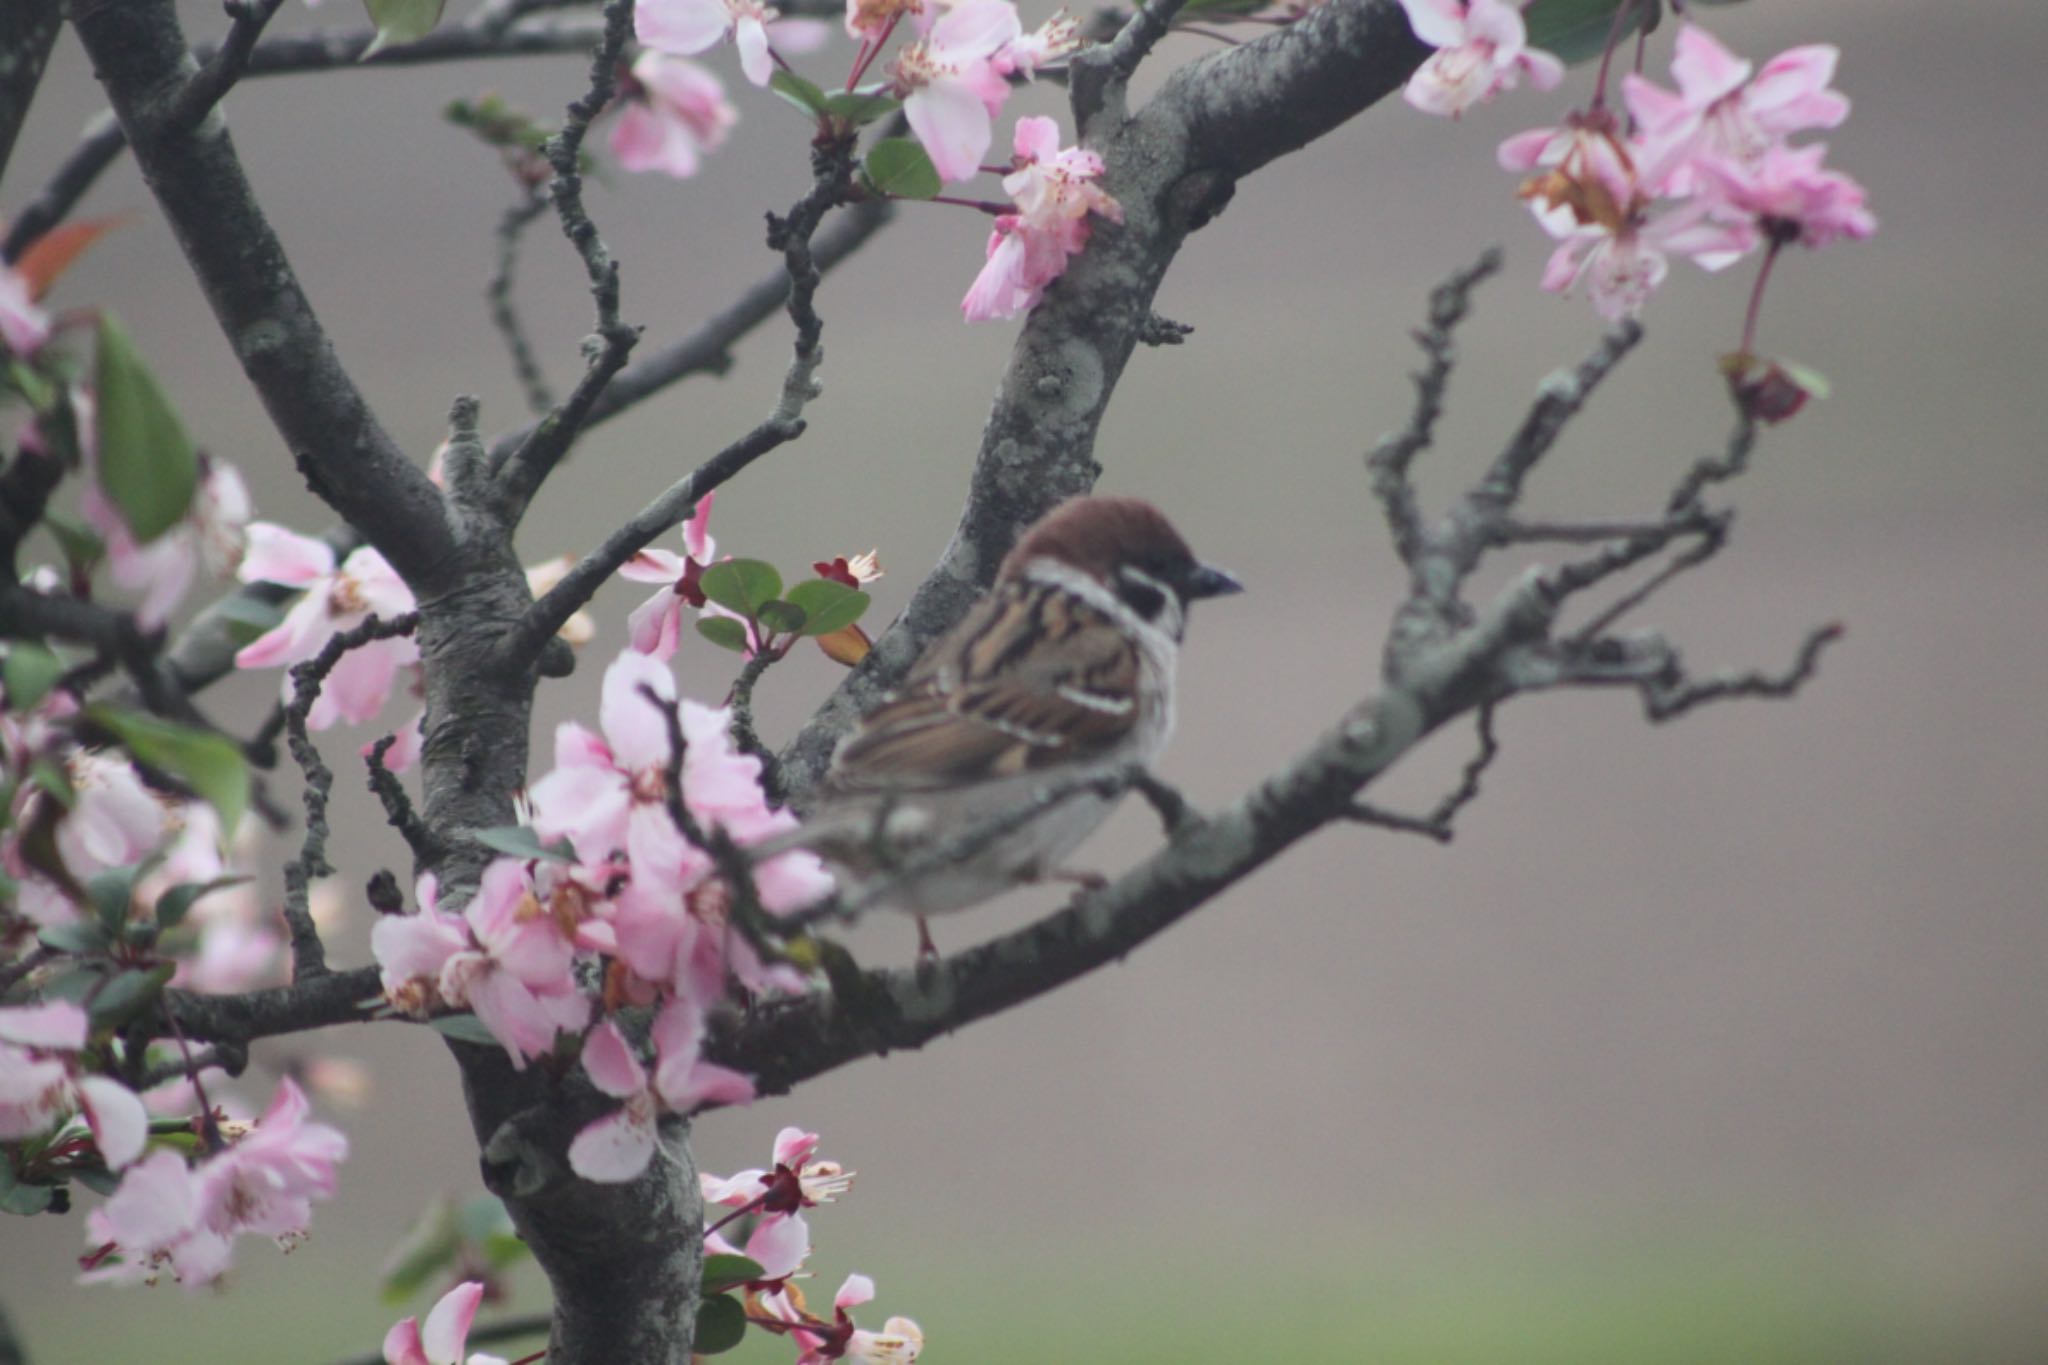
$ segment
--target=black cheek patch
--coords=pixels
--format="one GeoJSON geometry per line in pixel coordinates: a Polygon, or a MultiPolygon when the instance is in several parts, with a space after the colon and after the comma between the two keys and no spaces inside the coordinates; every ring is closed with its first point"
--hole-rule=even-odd
{"type": "Polygon", "coordinates": [[[1165,594],[1158,586],[1133,574],[1118,572],[1116,590],[1118,597],[1142,619],[1148,622],[1156,621],[1166,606],[1165,594]]]}

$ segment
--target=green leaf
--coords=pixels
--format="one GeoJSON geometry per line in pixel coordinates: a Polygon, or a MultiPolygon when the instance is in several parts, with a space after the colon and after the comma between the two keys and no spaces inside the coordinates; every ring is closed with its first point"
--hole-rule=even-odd
{"type": "Polygon", "coordinates": [[[16,712],[28,711],[44,698],[65,670],[65,663],[54,651],[43,645],[25,641],[17,641],[9,645],[4,659],[0,659],[0,686],[4,686],[6,706],[16,712]]]}
{"type": "Polygon", "coordinates": [[[76,954],[86,954],[104,951],[110,944],[109,936],[97,920],[79,920],[72,923],[47,926],[39,930],[37,937],[43,945],[55,951],[76,954]]]}
{"type": "Polygon", "coordinates": [[[111,1196],[119,1186],[121,1177],[105,1169],[79,1168],[72,1172],[73,1178],[94,1192],[104,1196],[111,1196]]]}
{"type": "Polygon", "coordinates": [[[702,1296],[709,1297],[737,1287],[746,1283],[764,1278],[766,1269],[759,1263],[744,1256],[733,1254],[709,1254],[704,1257],[702,1275],[702,1296]]]}
{"type": "MultiPolygon", "coordinates": [[[[34,1215],[47,1209],[54,1199],[55,1189],[46,1185],[18,1184],[0,1196],[0,1212],[22,1215],[34,1215]]],[[[744,1329],[744,1315],[740,1326],[744,1329]]]]}
{"type": "Polygon", "coordinates": [[[833,93],[825,96],[824,105],[827,113],[855,128],[863,127],[899,109],[902,102],[887,91],[888,87],[882,86],[858,91],[833,93]]]}
{"type": "Polygon", "coordinates": [[[98,328],[96,364],[100,484],[139,544],[151,542],[176,525],[190,506],[199,476],[197,454],[171,405],[113,314],[102,312],[98,328]]]}
{"type": "Polygon", "coordinates": [[[76,804],[76,795],[67,770],[56,758],[43,753],[31,763],[28,779],[32,785],[42,790],[67,811],[76,804]]]}
{"type": "Polygon", "coordinates": [[[802,608],[808,617],[801,632],[806,635],[822,635],[841,629],[858,621],[872,601],[869,594],[834,580],[818,578],[798,584],[788,592],[788,600],[802,608]]]}
{"type": "Polygon", "coordinates": [[[76,574],[87,574],[99,563],[105,552],[104,543],[98,534],[82,523],[59,515],[46,513],[41,524],[57,542],[67,566],[76,574]]]}
{"type": "Polygon", "coordinates": [[[773,634],[786,634],[803,630],[808,614],[800,607],[788,601],[777,599],[762,604],[758,614],[758,620],[763,627],[773,634]]]}
{"type": "Polygon", "coordinates": [[[88,1011],[95,1034],[115,1031],[137,1016],[155,1000],[176,969],[176,963],[164,963],[147,970],[129,970],[115,977],[89,1002],[88,1011]]]}
{"type": "Polygon", "coordinates": [[[928,199],[939,193],[941,180],[928,154],[916,140],[907,138],[884,138],[875,143],[866,156],[864,166],[866,177],[878,192],[900,198],[917,200],[928,199]]]}
{"type": "MultiPolygon", "coordinates": [[[[1623,0],[1537,0],[1524,13],[1528,46],[1553,53],[1568,64],[1577,64],[1599,57],[1607,46],[1615,15],[1623,0]]],[[[1637,4],[1621,30],[1621,37],[1654,29],[1661,16],[1660,4],[1637,4]]]]}
{"type": "Polygon", "coordinates": [[[86,882],[86,889],[103,931],[110,937],[117,936],[126,924],[132,905],[134,883],[143,870],[139,865],[113,869],[95,875],[86,882]]]}
{"type": "Polygon", "coordinates": [[[744,1308],[736,1298],[722,1294],[709,1297],[701,1301],[698,1309],[693,1349],[697,1355],[713,1355],[734,1349],[746,1335],[747,1323],[744,1308]]]}
{"type": "Polygon", "coordinates": [[[399,1304],[409,1299],[454,1261],[461,1245],[454,1207],[445,1197],[433,1199],[413,1223],[387,1258],[383,1267],[380,1297],[387,1304],[399,1304]]]}
{"type": "Polygon", "coordinates": [[[248,765],[238,746],[225,736],[104,704],[94,704],[84,709],[87,720],[113,733],[136,760],[185,782],[218,813],[223,831],[231,837],[239,824],[248,799],[250,783],[248,765]]]}
{"type": "Polygon", "coordinates": [[[6,368],[7,383],[39,414],[53,410],[61,391],[56,384],[19,359],[10,358],[6,368]]]}
{"type": "Polygon", "coordinates": [[[747,632],[744,623],[730,617],[709,616],[698,618],[696,629],[703,638],[720,647],[737,652],[744,652],[748,646],[747,632]]]}
{"type": "Polygon", "coordinates": [[[699,581],[699,586],[709,600],[750,620],[756,619],[761,605],[780,597],[783,581],[776,569],[765,561],[746,559],[731,559],[714,564],[705,569],[699,581]]]}
{"type": "Polygon", "coordinates": [[[367,60],[388,47],[413,42],[432,33],[440,21],[445,0],[364,0],[368,16],[377,29],[376,37],[362,55],[361,60],[367,60]]]}
{"type": "Polygon", "coordinates": [[[251,879],[243,876],[231,876],[214,879],[203,883],[181,883],[172,887],[157,899],[155,910],[155,921],[160,932],[178,927],[197,900],[215,891],[242,884],[251,879]]]}
{"type": "Polygon", "coordinates": [[[285,611],[284,605],[237,594],[226,598],[215,605],[208,614],[222,624],[230,641],[238,645],[246,644],[271,630],[282,621],[285,611]]]}
{"type": "Polygon", "coordinates": [[[828,111],[827,97],[819,86],[785,69],[777,69],[770,78],[769,87],[793,106],[812,116],[822,116],[828,111]]]}
{"type": "Polygon", "coordinates": [[[463,1013],[436,1018],[428,1021],[428,1026],[444,1036],[459,1041],[486,1046],[503,1046],[473,1013],[463,1013]]]}
{"type": "Polygon", "coordinates": [[[522,826],[501,826],[476,831],[471,835],[475,841],[502,854],[523,859],[538,859],[574,864],[578,856],[566,835],[551,844],[543,844],[534,829],[522,826]]]}

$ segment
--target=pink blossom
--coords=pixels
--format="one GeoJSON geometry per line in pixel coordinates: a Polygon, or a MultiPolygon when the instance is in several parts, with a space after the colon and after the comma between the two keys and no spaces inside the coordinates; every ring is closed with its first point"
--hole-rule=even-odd
{"type": "Polygon", "coordinates": [[[1502,0],[1401,0],[1417,39],[1438,50],[1411,76],[1403,92],[1409,103],[1424,112],[1455,117],[1467,109],[1515,86],[1524,74],[1537,89],[1552,89],[1562,79],[1564,63],[1549,53],[1527,48],[1526,31],[1520,10],[1502,0]]]}
{"type": "Polygon", "coordinates": [[[1705,30],[1690,22],[1679,27],[1671,69],[1679,88],[1675,94],[1634,73],[1624,77],[1624,98],[1639,127],[1645,178],[1660,192],[1689,194],[1696,186],[1690,162],[1710,156],[1742,166],[1752,165],[1793,132],[1838,126],[1849,113],[1848,99],[1828,87],[1840,54],[1830,45],[1796,47],[1776,56],[1751,80],[1752,63],[1737,57],[1705,30]]]}
{"type": "Polygon", "coordinates": [[[976,174],[992,140],[993,118],[1010,91],[993,58],[1021,36],[1021,26],[1011,0],[961,0],[933,25],[929,33],[901,50],[894,66],[894,87],[904,99],[904,115],[944,181],[964,181],[976,174]]]}
{"type": "Polygon", "coordinates": [[[141,1155],[147,1140],[147,1115],[140,1099],[120,1083],[107,1077],[80,1073],[77,1055],[86,1045],[90,1023],[85,1010],[72,1002],[57,1001],[37,1005],[0,1008],[0,1140],[40,1136],[73,1112],[84,1116],[102,1160],[110,1170],[120,1170],[141,1155]]]}
{"type": "Polygon", "coordinates": [[[760,1305],[768,1315],[789,1324],[788,1334],[800,1347],[797,1365],[822,1365],[830,1360],[857,1362],[861,1365],[912,1365],[922,1350],[923,1334],[917,1323],[905,1317],[888,1318],[881,1333],[857,1328],[848,1310],[873,1300],[875,1289],[872,1279],[860,1274],[849,1275],[834,1296],[834,1319],[830,1324],[809,1314],[796,1290],[788,1287],[760,1297],[760,1305]]]}
{"type": "Polygon", "coordinates": [[[1866,206],[1866,190],[1850,176],[1824,168],[1825,144],[1812,144],[1801,147],[1776,146],[1748,166],[1704,156],[1694,165],[1714,186],[1718,198],[1734,209],[1753,216],[1766,236],[1774,241],[1820,247],[1844,239],[1866,239],[1876,232],[1876,219],[1866,206]]]}
{"type": "Polygon", "coordinates": [[[599,713],[602,736],[573,721],[558,727],[555,750],[556,767],[529,789],[534,829],[545,842],[567,836],[584,862],[603,860],[624,851],[637,881],[654,880],[679,889],[687,870],[700,870],[705,856],[691,849],[670,817],[666,803],[671,741],[661,707],[674,705],[674,681],[666,666],[649,655],[630,651],[622,652],[605,671],[599,713]],[[642,689],[652,690],[661,706],[649,701],[642,689]]]}
{"type": "MultiPolygon", "coordinates": [[[[337,567],[333,550],[323,542],[260,521],[248,527],[248,547],[238,574],[244,582],[264,581],[306,590],[279,625],[243,648],[235,657],[238,668],[288,666],[314,657],[333,635],[357,626],[373,613],[387,620],[415,609],[414,596],[377,550],[359,546],[337,567]]],[[[418,662],[418,646],[408,637],[374,641],[350,651],[335,665],[309,715],[309,726],[317,731],[342,720],[360,724],[372,718],[384,706],[401,668],[418,662]]],[[[293,693],[288,674],[282,687],[287,700],[293,693]]]]}
{"type": "Polygon", "coordinates": [[[1540,286],[1548,292],[1565,293],[1584,281],[1596,310],[1609,321],[1637,315],[1668,272],[1668,253],[1687,255],[1709,270],[1726,267],[1754,245],[1754,235],[1745,224],[1721,221],[1709,213],[1710,206],[1696,200],[1656,215],[1633,214],[1616,229],[1600,223],[1570,228],[1548,262],[1540,286]]]}
{"type": "Polygon", "coordinates": [[[767,25],[779,18],[778,11],[758,0],[635,0],[635,30],[643,45],[671,55],[695,56],[729,37],[738,49],[743,73],[752,84],[767,85],[774,67],[767,25]]]}
{"type": "Polygon", "coordinates": [[[549,1052],[559,1032],[580,1030],[588,1020],[590,1000],[579,991],[572,973],[574,946],[532,891],[523,862],[500,858],[487,867],[463,914],[475,946],[450,955],[440,967],[439,993],[449,1004],[466,1004],[505,1049],[515,1069],[523,1069],[526,1059],[549,1052]]]}
{"type": "Polygon", "coordinates": [[[703,608],[707,601],[698,583],[703,569],[713,561],[717,545],[706,529],[715,494],[707,494],[696,506],[690,519],[682,525],[685,555],[650,547],[637,552],[619,571],[620,576],[634,581],[659,583],[664,586],[629,615],[629,635],[633,649],[667,661],[678,646],[682,606],[703,608]]]}
{"type": "Polygon", "coordinates": [[[784,1212],[831,1202],[850,1188],[856,1173],[844,1170],[837,1162],[812,1160],[819,1142],[819,1135],[790,1125],[780,1130],[774,1140],[771,1169],[746,1169],[726,1178],[707,1175],[699,1176],[704,1202],[738,1208],[760,1199],[769,1213],[784,1212]]]}
{"type": "Polygon", "coordinates": [[[609,1184],[631,1180],[643,1171],[657,1147],[656,1120],[662,1110],[686,1115],[703,1103],[736,1104],[753,1098],[753,1083],[740,1073],[701,1060],[702,1012],[686,1000],[671,1000],[657,1016],[652,1032],[656,1062],[651,1078],[613,1022],[605,1019],[588,1035],[582,1062],[593,1083],[606,1095],[625,1101],[619,1110],[586,1126],[570,1144],[570,1167],[585,1179],[609,1184]]]}
{"type": "Polygon", "coordinates": [[[478,1281],[466,1281],[444,1295],[428,1314],[424,1329],[414,1316],[402,1319],[389,1330],[381,1348],[387,1365],[505,1365],[503,1358],[478,1352],[463,1358],[466,1339],[484,1293],[484,1285],[478,1281]]]}
{"type": "Polygon", "coordinates": [[[143,593],[135,615],[143,629],[154,630],[165,623],[202,567],[213,577],[224,577],[237,567],[245,550],[252,502],[238,470],[229,462],[202,456],[200,477],[182,521],[145,544],[138,544],[120,512],[99,484],[92,401],[83,398],[77,403],[90,477],[81,496],[81,515],[105,543],[113,581],[124,590],[143,593]]]}
{"type": "Polygon", "coordinates": [[[297,1084],[288,1077],[281,1080],[270,1106],[249,1132],[198,1168],[199,1219],[207,1228],[224,1237],[246,1231],[281,1239],[302,1238],[311,1222],[311,1200],[331,1198],[338,1186],[336,1165],[348,1155],[347,1137],[329,1125],[308,1121],[311,1106],[297,1084]]]}
{"type": "Polygon", "coordinates": [[[1079,22],[1062,8],[1036,30],[1027,34],[1021,34],[999,50],[992,60],[997,70],[1007,75],[1019,75],[1027,79],[1034,78],[1039,67],[1077,51],[1082,42],[1079,22]]]}
{"type": "Polygon", "coordinates": [[[450,959],[471,947],[466,921],[457,916],[439,912],[436,882],[431,873],[421,877],[416,893],[420,908],[416,915],[392,914],[380,916],[371,930],[372,954],[380,968],[380,979],[387,1001],[400,1013],[421,1020],[449,1002],[440,998],[440,975],[450,959]]]}
{"type": "Polygon", "coordinates": [[[0,343],[15,356],[25,358],[33,355],[48,339],[51,329],[49,315],[36,303],[30,283],[20,272],[0,263],[0,343]]]}
{"type": "MultiPolygon", "coordinates": [[[[165,803],[143,785],[132,763],[116,752],[74,749],[63,756],[63,767],[73,792],[72,805],[56,820],[54,841],[58,856],[73,878],[81,883],[106,870],[134,866],[162,846],[171,822],[165,803]]],[[[18,879],[18,909],[35,923],[46,926],[74,922],[80,914],[69,893],[25,863],[15,837],[3,844],[7,869],[18,879]]],[[[25,783],[17,794],[16,831],[31,826],[50,795],[25,783]]]]}
{"type": "Polygon", "coordinates": [[[95,1265],[80,1277],[81,1282],[153,1282],[165,1268],[190,1288],[210,1283],[226,1270],[230,1256],[230,1238],[207,1227],[200,1216],[201,1202],[198,1178],[177,1152],[162,1148],[128,1170],[121,1183],[105,1204],[87,1214],[87,1230],[92,1243],[106,1245],[106,1250],[90,1259],[95,1265]],[[107,1251],[120,1259],[106,1264],[107,1251]]]}
{"type": "Polygon", "coordinates": [[[630,172],[661,171],[677,178],[688,178],[698,171],[702,154],[718,148],[738,118],[718,78],[699,63],[650,48],[643,51],[631,67],[632,87],[610,135],[611,147],[621,166],[630,172]]]}
{"type": "Polygon", "coordinates": [[[969,322],[1016,316],[1036,305],[1046,287],[1065,270],[1068,258],[1083,249],[1092,231],[1091,214],[1121,223],[1122,207],[1095,183],[1104,167],[1099,155],[1078,148],[1060,149],[1058,125],[1050,118],[1019,118],[1014,135],[1015,169],[1002,180],[1019,211],[998,217],[987,246],[987,261],[963,301],[963,314],[969,322]]]}

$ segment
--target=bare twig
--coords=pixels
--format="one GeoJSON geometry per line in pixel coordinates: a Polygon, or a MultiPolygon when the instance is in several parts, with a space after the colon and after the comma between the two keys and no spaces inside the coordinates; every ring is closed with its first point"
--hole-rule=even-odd
{"type": "Polygon", "coordinates": [[[1456,357],[1453,332],[1469,313],[1471,296],[1478,284],[1499,271],[1504,257],[1497,247],[1486,251],[1473,265],[1448,278],[1431,291],[1428,324],[1414,333],[1414,339],[1429,359],[1425,368],[1412,376],[1417,398],[1407,426],[1382,438],[1366,459],[1371,489],[1381,506],[1401,561],[1412,567],[1419,552],[1423,533],[1421,510],[1409,476],[1414,457],[1430,445],[1456,357]]]}
{"type": "Polygon", "coordinates": [[[167,134],[187,131],[203,119],[244,73],[261,33],[284,0],[226,0],[225,8],[233,20],[228,35],[181,90],[163,117],[162,131],[167,134]]]}
{"type": "Polygon", "coordinates": [[[384,736],[373,743],[365,757],[369,790],[377,796],[385,812],[387,823],[403,837],[417,860],[424,865],[433,863],[441,850],[441,841],[416,811],[397,776],[386,764],[387,754],[400,738],[396,734],[384,736]]]}
{"type": "Polygon", "coordinates": [[[1404,832],[1420,834],[1441,843],[1451,843],[1455,833],[1453,822],[1457,813],[1479,795],[1481,775],[1498,755],[1499,748],[1494,729],[1494,704],[1488,703],[1478,709],[1479,748],[1463,769],[1459,784],[1426,815],[1419,817],[1384,810],[1369,803],[1354,801],[1345,812],[1351,820],[1404,832]]]}
{"type": "Polygon", "coordinates": [[[598,397],[625,363],[640,333],[619,317],[619,268],[583,205],[579,159],[588,127],[614,96],[618,60],[632,31],[633,0],[606,0],[604,31],[592,53],[588,89],[569,106],[563,128],[546,142],[544,153],[554,172],[549,188],[565,235],[584,263],[597,313],[595,343],[587,348],[585,372],[568,398],[547,415],[505,463],[500,475],[504,493],[514,509],[523,509],[575,441],[598,397]]]}
{"type": "Polygon", "coordinates": [[[531,608],[500,645],[500,657],[507,667],[525,667],[575,610],[579,609],[616,570],[647,544],[688,517],[701,499],[763,454],[803,435],[803,409],[818,390],[816,372],[822,361],[822,322],[813,303],[823,273],[810,244],[826,213],[849,196],[853,148],[848,144],[817,150],[813,185],[785,217],[769,215],[768,246],[782,253],[789,283],[785,309],[797,333],[777,402],[768,417],[754,429],[670,487],[581,560],[531,608]]]}
{"type": "Polygon", "coordinates": [[[1813,629],[1803,642],[1791,667],[1775,675],[1758,671],[1722,673],[1695,682],[1676,670],[1673,677],[1643,682],[1640,688],[1646,714],[1655,723],[1673,719],[1705,703],[1738,698],[1789,698],[1816,675],[1820,657],[1825,648],[1846,633],[1841,623],[1830,623],[1813,629]]]}
{"type": "Polygon", "coordinates": [[[504,212],[496,232],[497,250],[496,264],[487,289],[494,324],[506,345],[529,408],[537,414],[546,414],[555,403],[548,382],[524,329],[513,296],[514,278],[521,234],[549,207],[549,200],[540,194],[530,194],[504,212]]]}
{"type": "Polygon", "coordinates": [[[325,814],[333,778],[308,734],[308,719],[328,675],[348,651],[376,641],[409,634],[418,624],[418,613],[407,613],[387,621],[373,614],[354,627],[331,636],[314,657],[290,668],[294,692],[285,717],[288,748],[304,775],[305,834],[299,856],[286,865],[284,915],[290,935],[294,984],[327,974],[324,947],[310,911],[311,881],[332,872],[324,853],[330,833],[325,814]]]}
{"type": "Polygon", "coordinates": [[[767,669],[786,656],[788,645],[775,649],[760,649],[747,659],[735,679],[727,699],[727,706],[731,717],[729,731],[736,746],[743,752],[753,756],[761,763],[761,782],[764,793],[772,804],[780,804],[782,799],[778,757],[761,740],[755,725],[752,704],[754,690],[767,669]]]}

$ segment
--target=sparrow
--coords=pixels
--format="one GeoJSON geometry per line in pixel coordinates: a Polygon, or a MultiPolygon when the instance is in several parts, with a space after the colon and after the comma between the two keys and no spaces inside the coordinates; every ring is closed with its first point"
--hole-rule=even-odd
{"type": "Polygon", "coordinates": [[[1198,561],[1168,519],[1150,503],[1131,497],[1083,496],[1057,506],[1028,530],[1002,562],[991,591],[919,658],[898,689],[867,712],[838,747],[814,808],[792,842],[816,852],[842,875],[843,899],[889,904],[918,916],[922,954],[934,952],[923,918],[975,904],[1015,885],[1063,875],[1060,864],[1105,818],[1121,794],[1119,776],[1159,755],[1174,725],[1175,666],[1189,606],[1193,601],[1242,591],[1234,576],[1198,561]]]}

